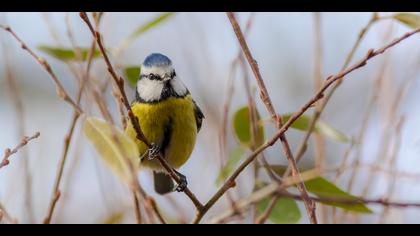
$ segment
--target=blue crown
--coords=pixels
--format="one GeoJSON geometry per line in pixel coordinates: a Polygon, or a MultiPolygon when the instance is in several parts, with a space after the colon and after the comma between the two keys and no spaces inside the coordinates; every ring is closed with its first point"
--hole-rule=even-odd
{"type": "Polygon", "coordinates": [[[153,53],[146,57],[143,63],[143,65],[148,67],[159,66],[157,67],[164,66],[168,66],[172,64],[171,60],[166,56],[159,53],[153,53]]]}

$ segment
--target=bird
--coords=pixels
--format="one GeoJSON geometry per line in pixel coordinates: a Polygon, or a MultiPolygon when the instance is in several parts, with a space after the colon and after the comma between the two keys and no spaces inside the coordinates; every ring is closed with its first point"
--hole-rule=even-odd
{"type": "Polygon", "coordinates": [[[174,191],[181,192],[185,190],[188,184],[186,176],[180,173],[178,169],[185,164],[190,157],[195,146],[197,135],[201,128],[204,117],[203,112],[192,97],[191,93],[176,73],[171,60],[165,55],[158,53],[153,53],[145,58],[141,66],[141,71],[136,86],[135,98],[131,105],[132,112],[137,118],[142,131],[147,140],[151,143],[151,148],[136,138],[136,132],[131,122],[128,122],[125,132],[129,137],[135,141],[139,149],[140,157],[140,168],[144,167],[153,170],[154,189],[157,193],[163,195],[174,191]],[[160,154],[169,164],[180,179],[180,183],[175,187],[174,183],[171,177],[162,167],[160,162],[155,157],[160,154]]]}

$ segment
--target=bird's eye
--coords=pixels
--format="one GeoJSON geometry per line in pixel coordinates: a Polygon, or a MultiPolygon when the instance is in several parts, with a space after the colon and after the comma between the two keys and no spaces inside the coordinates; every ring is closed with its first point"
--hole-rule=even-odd
{"type": "Polygon", "coordinates": [[[154,74],[150,74],[149,77],[150,80],[158,80],[159,78],[160,77],[154,74]]]}

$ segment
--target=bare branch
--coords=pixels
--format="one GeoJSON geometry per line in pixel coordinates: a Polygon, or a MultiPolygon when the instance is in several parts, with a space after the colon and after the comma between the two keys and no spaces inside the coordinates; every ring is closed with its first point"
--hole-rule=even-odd
{"type": "MultiPolygon", "coordinates": [[[[403,208],[413,207],[420,208],[420,203],[398,202],[387,201],[387,200],[381,198],[377,199],[360,199],[356,200],[347,198],[333,197],[314,197],[310,196],[310,199],[316,202],[323,203],[330,203],[351,205],[368,204],[381,205],[386,207],[403,208]]],[[[237,202],[237,209],[243,211],[250,207],[251,205],[256,203],[269,196],[286,197],[291,198],[297,200],[302,200],[301,195],[291,193],[284,191],[284,187],[279,187],[277,183],[273,183],[255,192],[249,197],[241,200],[237,202]]],[[[229,210],[209,220],[209,223],[213,224],[217,223],[222,222],[226,219],[231,217],[236,213],[229,210]]]]}
{"type": "Polygon", "coordinates": [[[0,163],[0,169],[4,167],[5,166],[9,165],[10,162],[9,159],[12,155],[17,153],[20,149],[27,145],[30,141],[39,137],[40,136],[40,132],[36,132],[34,135],[29,137],[25,136],[21,141],[13,150],[9,149],[10,148],[5,149],[4,154],[3,160],[0,163]]]}
{"type": "MultiPolygon", "coordinates": [[[[77,122],[81,114],[76,110],[74,110],[70,124],[69,130],[68,131],[64,138],[64,142],[62,155],[58,167],[57,174],[55,179],[53,191],[51,199],[49,206],[47,215],[44,220],[44,224],[50,224],[51,222],[56,205],[59,200],[61,195],[60,186],[62,179],[64,171],[65,164],[66,164],[71,142],[77,122]]],[[[86,86],[90,76],[90,70],[93,59],[93,57],[96,46],[95,42],[93,41],[90,48],[88,52],[86,68],[82,76],[77,95],[77,106],[80,106],[82,98],[83,92],[86,86]]]]}
{"type": "Polygon", "coordinates": [[[56,85],[56,90],[59,97],[74,107],[75,110],[79,113],[83,113],[82,109],[77,104],[68,94],[67,92],[53,71],[47,60],[41,57],[40,57],[31,50],[17,35],[11,28],[10,26],[6,26],[0,25],[0,29],[1,28],[10,33],[20,44],[23,50],[26,50],[44,69],[50,76],[53,80],[56,85]]]}
{"type": "MultiPolygon", "coordinates": [[[[244,36],[236,19],[234,13],[229,12],[227,15],[232,25],[234,31],[236,35],[241,46],[243,52],[252,70],[257,81],[258,85],[260,89],[260,95],[261,99],[265,105],[272,117],[276,122],[277,129],[281,128],[283,124],[281,117],[276,112],[273,106],[267,90],[263,79],[260,72],[256,61],[253,57],[245,40],[244,36]]],[[[300,177],[298,169],[295,160],[291,151],[290,146],[286,138],[285,134],[281,134],[279,138],[282,143],[283,149],[289,163],[289,165],[292,169],[292,175],[299,179],[300,177]]],[[[317,222],[315,211],[315,207],[314,203],[309,200],[305,185],[302,183],[298,184],[298,188],[304,199],[308,199],[305,203],[305,207],[308,213],[311,222],[316,224],[317,222]]]]}
{"type": "Polygon", "coordinates": [[[17,220],[11,216],[10,215],[6,210],[4,206],[0,203],[0,225],[3,219],[5,221],[3,222],[8,222],[12,224],[17,224],[17,220]]]}

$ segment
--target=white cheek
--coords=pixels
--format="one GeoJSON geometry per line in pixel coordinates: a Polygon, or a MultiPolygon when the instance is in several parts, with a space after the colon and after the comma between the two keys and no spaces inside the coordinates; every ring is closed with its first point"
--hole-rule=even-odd
{"type": "Polygon", "coordinates": [[[180,79],[176,77],[174,77],[171,81],[171,85],[174,90],[179,96],[183,96],[187,94],[187,89],[186,87],[180,79]]]}
{"type": "Polygon", "coordinates": [[[146,101],[151,101],[160,99],[161,95],[164,85],[161,81],[145,79],[140,79],[137,84],[137,90],[141,98],[146,101]]]}

